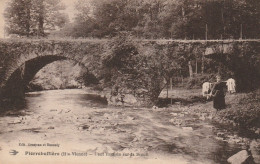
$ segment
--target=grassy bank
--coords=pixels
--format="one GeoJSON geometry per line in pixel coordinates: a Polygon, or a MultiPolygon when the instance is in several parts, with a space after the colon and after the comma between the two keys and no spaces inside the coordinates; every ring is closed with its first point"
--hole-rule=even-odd
{"type": "Polygon", "coordinates": [[[164,99],[165,103],[171,104],[170,103],[169,99],[173,99],[170,101],[174,104],[180,104],[185,106],[189,106],[189,112],[199,115],[203,113],[208,113],[208,115],[214,114],[214,118],[216,121],[221,123],[226,122],[233,123],[234,126],[238,126],[244,128],[251,129],[255,131],[260,128],[260,89],[253,92],[245,93],[227,94],[225,98],[227,107],[223,110],[217,112],[213,107],[213,102],[208,100],[202,97],[201,93],[201,89],[186,89],[176,88],[172,91],[168,91],[168,100],[167,97],[167,92],[165,89],[161,94],[159,98],[164,99]]]}
{"type": "Polygon", "coordinates": [[[260,128],[260,89],[257,90],[253,92],[241,94],[237,94],[231,97],[227,97],[229,98],[228,100],[230,104],[228,104],[227,109],[218,112],[218,116],[225,119],[231,120],[236,124],[242,127],[249,128],[260,128]]]}

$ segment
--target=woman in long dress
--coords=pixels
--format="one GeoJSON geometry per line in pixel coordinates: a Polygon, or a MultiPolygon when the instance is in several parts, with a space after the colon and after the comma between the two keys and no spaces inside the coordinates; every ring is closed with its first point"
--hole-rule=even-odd
{"type": "Polygon", "coordinates": [[[225,102],[225,92],[224,90],[226,86],[226,82],[221,81],[221,76],[217,75],[219,76],[216,76],[217,81],[214,85],[210,94],[213,98],[213,107],[218,110],[225,109],[226,105],[225,102]]]}

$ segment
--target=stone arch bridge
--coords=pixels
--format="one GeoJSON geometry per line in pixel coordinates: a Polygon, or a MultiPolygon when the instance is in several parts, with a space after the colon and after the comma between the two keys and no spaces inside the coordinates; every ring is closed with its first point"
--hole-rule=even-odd
{"type": "MultiPolygon", "coordinates": [[[[73,60],[81,64],[83,67],[95,69],[100,69],[94,67],[92,63],[99,62],[105,52],[110,48],[110,40],[35,40],[14,40],[4,39],[0,41],[0,99],[11,97],[14,98],[23,96],[25,87],[39,70],[49,63],[59,60],[73,60]]],[[[244,51],[248,48],[257,55],[257,59],[259,59],[260,48],[260,40],[249,40],[245,41],[241,40],[227,40],[223,41],[217,40],[163,40],[135,40],[140,55],[151,47],[167,47],[182,48],[192,52],[195,47],[199,47],[202,51],[204,56],[208,56],[223,62],[223,56],[232,55],[238,55],[238,53],[245,55],[244,51]]],[[[252,55],[251,53],[246,55],[252,55]]]]}

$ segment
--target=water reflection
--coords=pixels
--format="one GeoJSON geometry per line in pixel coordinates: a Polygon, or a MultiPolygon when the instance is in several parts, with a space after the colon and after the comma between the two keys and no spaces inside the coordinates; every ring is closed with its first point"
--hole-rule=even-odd
{"type": "Polygon", "coordinates": [[[27,104],[25,99],[16,99],[12,100],[5,100],[1,102],[0,107],[0,116],[11,116],[15,117],[20,115],[24,115],[24,114],[23,110],[27,108],[27,104]]]}

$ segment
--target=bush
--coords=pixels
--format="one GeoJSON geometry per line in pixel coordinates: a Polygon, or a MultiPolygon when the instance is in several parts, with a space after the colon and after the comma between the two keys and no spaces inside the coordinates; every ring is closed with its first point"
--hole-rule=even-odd
{"type": "Polygon", "coordinates": [[[238,103],[237,103],[230,108],[219,112],[219,116],[233,121],[239,125],[239,126],[248,128],[253,127],[260,128],[260,90],[258,90],[248,94],[244,97],[239,100],[238,103]]]}

